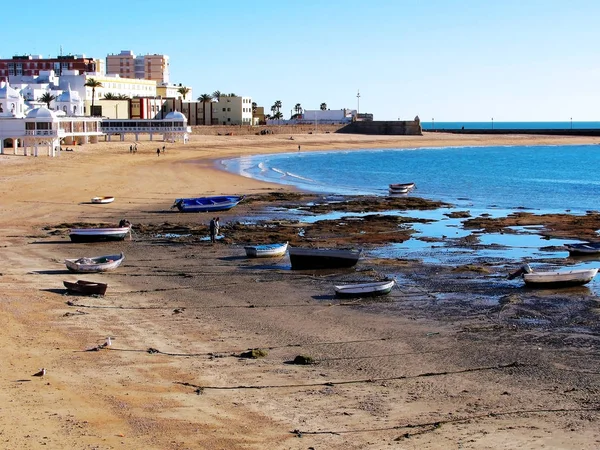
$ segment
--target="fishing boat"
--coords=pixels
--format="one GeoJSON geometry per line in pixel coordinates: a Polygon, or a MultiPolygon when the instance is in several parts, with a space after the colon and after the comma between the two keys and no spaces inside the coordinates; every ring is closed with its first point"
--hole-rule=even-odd
{"type": "Polygon", "coordinates": [[[89,257],[84,257],[76,259],[66,259],[65,264],[69,271],[77,273],[82,273],[103,272],[116,269],[124,260],[124,254],[121,252],[120,254],[112,255],[89,257]]]}
{"type": "Polygon", "coordinates": [[[361,250],[329,249],[304,248],[298,247],[289,247],[288,249],[292,270],[299,270],[322,269],[347,268],[356,265],[361,254],[361,250]]]}
{"type": "Polygon", "coordinates": [[[91,200],[92,203],[99,204],[104,204],[111,203],[114,201],[114,197],[110,196],[100,196],[96,197],[93,197],[91,200]]]}
{"type": "Polygon", "coordinates": [[[564,247],[569,251],[570,255],[589,255],[600,254],[600,243],[581,243],[577,244],[565,244],[564,247]]]}
{"type": "Polygon", "coordinates": [[[77,282],[62,281],[65,287],[69,293],[79,295],[104,295],[107,289],[108,284],[89,281],[81,280],[77,280],[77,282]]]}
{"type": "Polygon", "coordinates": [[[131,231],[131,223],[127,226],[111,228],[93,228],[71,229],[69,233],[69,236],[72,242],[91,242],[114,241],[122,241],[131,231]]]}
{"type": "Polygon", "coordinates": [[[390,293],[395,283],[395,280],[385,280],[385,281],[361,283],[357,284],[339,285],[334,286],[336,296],[347,298],[360,297],[368,297],[385,295],[390,293]]]}
{"type": "Polygon", "coordinates": [[[415,187],[415,183],[399,183],[397,184],[390,184],[389,187],[389,194],[390,196],[407,194],[412,191],[415,187]]]}
{"type": "Polygon", "coordinates": [[[288,242],[283,243],[269,244],[254,245],[250,246],[245,246],[244,248],[248,257],[276,257],[283,256],[286,251],[288,246],[288,242]]]}
{"type": "Polygon", "coordinates": [[[243,196],[214,196],[212,197],[184,198],[176,199],[171,208],[176,208],[181,212],[208,212],[225,211],[234,207],[243,200],[243,196]]]}
{"type": "Polygon", "coordinates": [[[599,269],[581,269],[557,271],[553,271],[539,272],[533,271],[529,265],[527,263],[518,270],[509,275],[510,280],[521,275],[527,287],[553,288],[551,287],[567,287],[583,285],[589,283],[596,275],[599,269]]]}

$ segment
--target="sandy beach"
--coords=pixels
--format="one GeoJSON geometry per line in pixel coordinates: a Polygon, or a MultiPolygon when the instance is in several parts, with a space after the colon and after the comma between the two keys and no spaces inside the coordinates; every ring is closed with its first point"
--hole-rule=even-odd
{"type": "MultiPolygon", "coordinates": [[[[355,269],[341,273],[297,273],[283,268],[284,262],[246,259],[242,245],[198,239],[177,240],[141,232],[120,243],[72,244],[60,224],[116,224],[122,217],[145,227],[206,227],[210,214],[182,214],[169,209],[176,197],[287,192],[292,189],[222,172],[215,167],[219,159],[265,153],[349,149],[484,145],[598,144],[598,138],[546,136],[470,136],[435,134],[420,136],[370,136],[327,134],[279,134],[262,136],[192,136],[190,144],[166,144],[166,153],[156,156],[164,142],[141,140],[136,155],[129,152],[130,141],[79,146],[55,158],[0,155],[1,292],[0,297],[0,346],[3,350],[0,378],[4,387],[0,395],[0,447],[10,449],[366,449],[531,448],[592,449],[600,447],[600,379],[597,331],[600,302],[584,288],[548,293],[512,293],[501,285],[499,269],[491,268],[489,288],[473,280],[479,275],[414,265],[409,261],[361,261],[355,269]],[[332,296],[334,281],[356,279],[357,273],[376,272],[387,265],[404,274],[403,283],[384,301],[341,301],[332,296]],[[63,259],[114,253],[123,250],[126,261],[114,272],[85,275],[67,273],[63,259]],[[549,318],[559,308],[570,312],[563,327],[540,329],[514,325],[513,316],[544,309],[549,318]],[[105,297],[64,296],[63,280],[93,279],[110,285],[105,297]],[[115,196],[111,205],[90,204],[92,196],[115,196]],[[314,365],[289,364],[298,354],[312,357],[314,365]],[[261,358],[244,358],[239,355],[253,347],[264,351],[261,358]],[[485,302],[493,296],[501,297],[498,308],[485,302]],[[464,297],[476,285],[475,297],[464,297]],[[113,345],[101,348],[109,335],[113,345]],[[44,377],[31,376],[45,367],[44,377]]],[[[251,203],[221,214],[222,224],[257,211],[251,203]]]]}

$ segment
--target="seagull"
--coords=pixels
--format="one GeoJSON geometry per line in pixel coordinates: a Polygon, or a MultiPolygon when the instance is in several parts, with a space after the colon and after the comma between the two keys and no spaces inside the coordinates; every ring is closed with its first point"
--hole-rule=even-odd
{"type": "Polygon", "coordinates": [[[40,371],[32,375],[33,376],[41,377],[46,375],[46,370],[47,369],[43,368],[41,369],[40,370],[40,371]]]}
{"type": "Polygon", "coordinates": [[[107,337],[105,343],[100,346],[103,347],[110,347],[112,344],[111,338],[109,337],[107,337]]]}

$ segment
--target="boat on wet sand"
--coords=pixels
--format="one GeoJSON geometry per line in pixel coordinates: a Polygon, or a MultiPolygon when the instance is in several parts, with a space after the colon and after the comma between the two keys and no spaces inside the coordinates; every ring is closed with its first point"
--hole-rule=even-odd
{"type": "Polygon", "coordinates": [[[565,287],[578,286],[586,284],[593,280],[598,271],[598,268],[588,269],[582,269],[555,271],[533,271],[529,265],[527,263],[518,270],[509,275],[510,280],[521,275],[527,287],[544,288],[565,287]]]}
{"type": "Polygon", "coordinates": [[[576,244],[565,244],[564,247],[569,251],[570,255],[600,255],[600,243],[578,243],[576,244]]]}
{"type": "Polygon", "coordinates": [[[336,296],[348,298],[369,297],[385,295],[390,293],[395,283],[395,280],[384,280],[384,281],[360,283],[356,284],[340,285],[334,286],[336,296]]]}
{"type": "Polygon", "coordinates": [[[324,269],[347,268],[356,265],[361,254],[361,250],[329,249],[306,248],[296,247],[289,247],[288,250],[292,270],[299,270],[324,269]]]}
{"type": "Polygon", "coordinates": [[[111,203],[114,201],[114,197],[110,196],[100,196],[96,197],[93,197],[91,200],[92,203],[99,204],[104,204],[111,203]]]}
{"type": "Polygon", "coordinates": [[[211,197],[185,198],[176,199],[171,208],[176,208],[181,212],[210,212],[225,211],[231,209],[243,200],[243,196],[213,196],[211,197]]]}
{"type": "Polygon", "coordinates": [[[287,250],[288,244],[286,241],[285,243],[267,244],[255,245],[249,246],[245,246],[244,248],[248,257],[274,257],[283,256],[287,250]]]}
{"type": "Polygon", "coordinates": [[[119,254],[102,256],[88,257],[84,257],[76,259],[66,259],[65,264],[69,271],[77,273],[82,273],[103,272],[116,269],[124,260],[124,255],[122,252],[119,254]]]}
{"type": "Polygon", "coordinates": [[[108,285],[104,283],[101,283],[83,280],[77,280],[77,282],[62,281],[65,287],[69,293],[77,295],[104,295],[107,289],[108,285]]]}
{"type": "Polygon", "coordinates": [[[131,231],[131,225],[123,227],[107,228],[93,228],[71,229],[69,233],[69,236],[72,242],[91,242],[114,241],[122,241],[131,231]]]}

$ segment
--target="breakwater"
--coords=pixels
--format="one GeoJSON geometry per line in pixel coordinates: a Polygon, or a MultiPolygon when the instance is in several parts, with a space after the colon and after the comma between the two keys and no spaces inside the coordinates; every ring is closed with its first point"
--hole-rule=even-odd
{"type": "Polygon", "coordinates": [[[523,135],[552,135],[575,136],[600,136],[600,129],[447,129],[441,128],[439,129],[427,129],[422,131],[425,133],[442,133],[465,134],[490,135],[506,135],[510,134],[523,135]]]}

